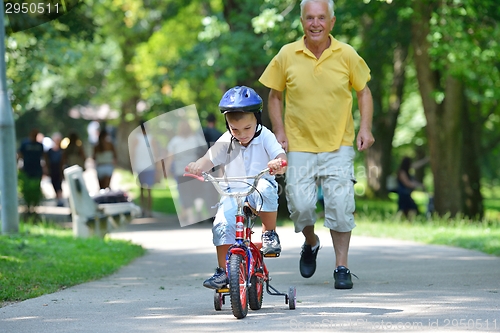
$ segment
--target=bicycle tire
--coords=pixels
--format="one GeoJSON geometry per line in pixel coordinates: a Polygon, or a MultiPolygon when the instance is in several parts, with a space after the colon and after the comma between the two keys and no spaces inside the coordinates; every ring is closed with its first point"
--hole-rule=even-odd
{"type": "Polygon", "coordinates": [[[214,299],[214,307],[216,311],[220,311],[222,310],[223,298],[223,294],[216,291],[215,290],[214,299]]]}
{"type": "Polygon", "coordinates": [[[232,310],[234,316],[239,319],[246,317],[248,310],[248,299],[247,278],[247,274],[246,263],[242,255],[238,254],[231,254],[229,260],[230,276],[229,280],[230,298],[232,310]]]}
{"type": "Polygon", "coordinates": [[[258,310],[261,309],[262,305],[264,287],[263,289],[263,279],[258,277],[254,274],[251,278],[251,285],[248,291],[248,296],[250,309],[254,310],[258,310]]]}
{"type": "Polygon", "coordinates": [[[288,299],[289,309],[292,310],[296,309],[296,289],[294,286],[290,286],[289,289],[288,296],[287,301],[288,299]]]}

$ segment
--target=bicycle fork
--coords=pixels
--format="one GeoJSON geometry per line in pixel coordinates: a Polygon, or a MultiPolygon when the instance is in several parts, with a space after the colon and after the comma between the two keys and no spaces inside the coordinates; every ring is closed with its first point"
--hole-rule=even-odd
{"type": "Polygon", "coordinates": [[[226,272],[228,273],[228,277],[230,280],[230,270],[228,266],[229,260],[229,256],[234,254],[236,255],[240,255],[244,258],[246,265],[246,274],[247,272],[246,281],[247,287],[250,287],[250,279],[253,275],[255,271],[253,254],[249,245],[251,244],[250,239],[251,230],[248,220],[245,226],[245,216],[243,210],[243,199],[239,197],[237,198],[237,205],[238,209],[235,217],[236,219],[236,227],[235,244],[230,247],[228,252],[226,256],[226,272]]]}

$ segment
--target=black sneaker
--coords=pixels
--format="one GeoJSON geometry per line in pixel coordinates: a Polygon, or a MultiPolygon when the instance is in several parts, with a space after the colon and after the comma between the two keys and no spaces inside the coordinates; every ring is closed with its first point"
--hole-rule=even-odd
{"type": "Polygon", "coordinates": [[[334,271],[333,276],[335,281],[334,285],[335,289],[352,289],[353,285],[353,283],[351,277],[351,273],[349,269],[344,266],[338,266],[334,271]]]}
{"type": "Polygon", "coordinates": [[[271,254],[280,254],[281,250],[280,240],[278,234],[273,230],[269,230],[271,231],[266,231],[262,236],[262,251],[264,255],[271,254]]]}
{"type": "Polygon", "coordinates": [[[312,276],[315,272],[316,268],[316,259],[320,246],[320,242],[318,237],[317,240],[317,245],[315,250],[313,251],[311,246],[304,244],[302,247],[301,257],[299,263],[300,273],[304,278],[308,278],[312,276]]]}
{"type": "Polygon", "coordinates": [[[224,269],[218,267],[215,272],[214,275],[203,282],[203,286],[210,289],[220,289],[224,287],[228,284],[228,278],[226,273],[224,269]]]}

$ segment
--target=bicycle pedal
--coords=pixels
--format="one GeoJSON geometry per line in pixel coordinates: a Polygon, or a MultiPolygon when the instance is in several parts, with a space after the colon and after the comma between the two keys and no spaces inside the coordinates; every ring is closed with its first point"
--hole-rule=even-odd
{"type": "Polygon", "coordinates": [[[273,258],[273,257],[275,258],[280,256],[280,253],[266,253],[268,254],[263,254],[264,257],[273,258]]]}
{"type": "Polygon", "coordinates": [[[216,293],[229,293],[230,291],[230,289],[228,288],[223,288],[215,290],[218,292],[216,293]]]}

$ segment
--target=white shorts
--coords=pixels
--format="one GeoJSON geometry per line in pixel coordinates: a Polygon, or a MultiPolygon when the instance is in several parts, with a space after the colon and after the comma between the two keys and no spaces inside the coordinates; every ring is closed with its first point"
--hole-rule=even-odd
{"type": "Polygon", "coordinates": [[[294,223],[296,232],[301,232],[305,227],[314,225],[316,221],[317,187],[318,182],[322,187],[325,206],[325,219],[324,226],[332,230],[340,232],[348,232],[355,228],[354,215],[355,208],[354,191],[355,178],[354,173],[354,159],[355,153],[352,146],[341,146],[339,150],[332,152],[318,153],[288,152],[288,166],[286,174],[286,194],[290,216],[294,223]]]}
{"type": "MultiPolygon", "coordinates": [[[[235,240],[236,229],[235,216],[237,212],[237,205],[235,199],[227,196],[222,196],[218,208],[213,224],[212,232],[213,234],[213,242],[215,246],[234,244],[235,240]]],[[[267,212],[275,212],[278,208],[278,185],[275,180],[261,179],[258,183],[257,190],[247,197],[247,200],[252,207],[258,211],[267,212]]]]}

